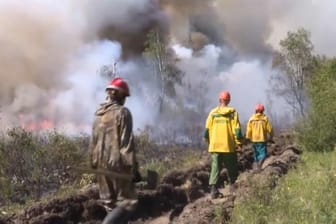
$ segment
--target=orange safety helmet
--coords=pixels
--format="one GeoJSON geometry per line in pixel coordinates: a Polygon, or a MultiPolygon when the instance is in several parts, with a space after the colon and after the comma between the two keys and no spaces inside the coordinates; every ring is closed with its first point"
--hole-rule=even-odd
{"type": "Polygon", "coordinates": [[[219,98],[221,100],[226,100],[226,101],[230,100],[230,93],[226,91],[224,91],[220,93],[219,98]]]}
{"type": "Polygon", "coordinates": [[[261,113],[265,112],[264,111],[264,107],[263,104],[259,103],[258,103],[255,108],[255,111],[261,113]]]}
{"type": "Polygon", "coordinates": [[[111,89],[117,90],[120,91],[126,95],[124,96],[130,96],[130,93],[129,88],[127,82],[122,79],[123,78],[117,77],[115,78],[107,85],[106,90],[111,89]]]}

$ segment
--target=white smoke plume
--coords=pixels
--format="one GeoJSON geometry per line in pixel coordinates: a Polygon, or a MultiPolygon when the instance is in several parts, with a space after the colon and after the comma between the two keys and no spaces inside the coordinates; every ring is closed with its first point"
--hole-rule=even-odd
{"type": "MultiPolygon", "coordinates": [[[[104,90],[107,80],[98,75],[101,66],[117,63],[119,73],[129,81],[132,97],[125,103],[133,111],[135,128],[142,128],[148,124],[152,124],[157,112],[155,103],[158,90],[142,63],[141,54],[147,32],[152,28],[158,28],[166,34],[170,44],[179,59],[178,66],[185,74],[183,81],[184,87],[177,87],[177,98],[185,107],[197,112],[203,119],[191,120],[202,126],[208,109],[216,105],[219,92],[224,89],[232,91],[232,103],[240,112],[242,120],[246,120],[253,111],[253,106],[258,102],[267,103],[267,92],[268,79],[272,71],[270,64],[270,53],[278,47],[278,42],[286,36],[287,31],[303,27],[309,30],[317,53],[335,56],[334,40],[336,36],[336,28],[330,24],[335,18],[336,3],[332,0],[292,1],[262,0],[257,2],[246,0],[170,0],[118,0],[114,1],[68,0],[27,0],[23,3],[18,0],[1,0],[0,5],[0,95],[1,125],[6,127],[23,123],[28,126],[37,121],[47,121],[40,125],[52,126],[72,132],[89,131],[94,111],[99,103],[104,101],[104,90]]],[[[180,121],[189,119],[181,116],[180,121]]]]}
{"type": "MultiPolygon", "coordinates": [[[[209,47],[209,42],[221,50],[218,58],[218,51],[214,52],[212,59],[204,54],[188,57],[185,52],[189,55],[193,55],[194,50],[199,51],[200,47],[194,47],[193,43],[184,44],[183,38],[181,42],[189,51],[180,47],[174,47],[175,51],[182,59],[187,77],[195,82],[201,80],[205,83],[209,83],[211,87],[206,96],[212,101],[208,106],[209,109],[217,104],[218,93],[224,89],[231,91],[233,96],[231,104],[240,111],[242,120],[246,120],[253,111],[254,105],[259,102],[266,104],[267,109],[272,107],[273,111],[267,112],[282,115],[289,112],[285,109],[282,99],[273,99],[276,103],[270,104],[268,93],[268,81],[272,73],[271,62],[272,51],[278,48],[279,41],[286,37],[287,32],[303,27],[310,31],[316,53],[335,56],[334,44],[332,40],[336,35],[335,28],[329,24],[336,16],[333,12],[336,6],[334,2],[329,0],[319,1],[288,1],[264,0],[257,3],[246,0],[233,1],[229,0],[197,1],[198,7],[186,1],[165,1],[168,12],[172,15],[177,15],[173,19],[185,22],[175,23],[172,28],[179,31],[201,33],[204,37],[202,41],[204,42],[202,51],[209,47]],[[330,27],[327,36],[322,29],[326,26],[330,27]],[[205,73],[211,73],[210,78],[202,79],[205,73]],[[208,63],[207,70],[204,72],[204,63],[208,63]]],[[[193,42],[192,35],[181,37],[193,42]]],[[[174,43],[178,42],[180,35],[174,39],[174,43]]]]}
{"type": "Polygon", "coordinates": [[[99,92],[103,92],[103,86],[108,82],[97,75],[101,66],[111,64],[122,56],[122,46],[118,43],[106,41],[100,38],[100,32],[107,27],[111,26],[115,28],[137,32],[150,20],[146,16],[136,20],[132,16],[148,13],[146,12],[153,7],[150,0],[134,1],[90,1],[74,0],[70,1],[34,0],[29,0],[24,3],[18,0],[5,0],[0,2],[0,43],[2,47],[0,54],[0,95],[1,122],[3,127],[10,125],[19,125],[23,122],[25,126],[32,127],[36,121],[49,119],[59,127],[77,126],[81,124],[88,124],[92,119],[92,115],[97,103],[105,98],[98,99],[99,92]]]}

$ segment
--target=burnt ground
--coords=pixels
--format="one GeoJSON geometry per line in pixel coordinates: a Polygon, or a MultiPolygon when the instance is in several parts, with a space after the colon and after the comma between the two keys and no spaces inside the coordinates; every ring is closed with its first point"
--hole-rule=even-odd
{"type": "MultiPolygon", "coordinates": [[[[243,152],[239,152],[239,164],[240,174],[236,183],[236,187],[233,192],[228,191],[227,187],[223,186],[221,190],[225,197],[221,199],[210,200],[209,193],[208,181],[210,169],[210,163],[209,156],[206,154],[197,166],[185,170],[177,171],[172,171],[166,174],[161,180],[159,185],[154,189],[147,189],[146,184],[140,183],[138,187],[139,197],[139,205],[137,210],[132,219],[131,224],[163,224],[167,223],[176,224],[196,224],[215,223],[215,218],[214,210],[221,208],[221,220],[229,220],[234,205],[234,201],[247,195],[251,189],[250,183],[249,179],[259,176],[271,177],[267,183],[271,188],[276,186],[276,179],[286,174],[289,169],[292,168],[299,159],[300,150],[293,146],[289,136],[282,135],[277,139],[275,144],[269,144],[268,151],[269,156],[263,164],[262,171],[258,172],[252,169],[253,157],[252,149],[250,145],[245,146],[243,152]]],[[[55,198],[46,203],[38,203],[21,211],[20,213],[7,217],[0,218],[0,224],[67,224],[71,223],[92,224],[100,224],[106,215],[105,209],[97,202],[98,196],[97,186],[92,185],[84,189],[80,190],[77,195],[65,198],[55,198]]],[[[227,177],[225,168],[221,174],[221,182],[224,183],[227,177]]]]}

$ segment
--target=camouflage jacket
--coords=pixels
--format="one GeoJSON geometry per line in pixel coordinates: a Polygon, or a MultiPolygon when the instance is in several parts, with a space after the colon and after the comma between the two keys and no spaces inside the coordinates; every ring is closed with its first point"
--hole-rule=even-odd
{"type": "Polygon", "coordinates": [[[132,116],[129,110],[125,107],[114,102],[109,102],[101,104],[100,108],[96,112],[92,130],[92,134],[90,144],[90,155],[91,167],[96,168],[111,169],[113,170],[122,171],[124,167],[132,167],[136,164],[135,149],[133,140],[132,125],[132,116]]]}

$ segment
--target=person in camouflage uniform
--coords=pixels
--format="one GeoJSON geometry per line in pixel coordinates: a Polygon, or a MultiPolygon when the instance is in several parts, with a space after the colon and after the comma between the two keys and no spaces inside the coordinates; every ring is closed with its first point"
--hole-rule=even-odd
{"type": "Polygon", "coordinates": [[[134,175],[139,176],[136,158],[136,153],[133,140],[132,121],[132,116],[129,110],[123,106],[127,97],[130,95],[127,83],[122,78],[114,78],[106,88],[108,102],[101,104],[99,109],[95,113],[90,144],[90,157],[91,167],[94,169],[114,172],[124,176],[126,178],[122,178],[115,176],[98,174],[97,178],[99,186],[99,191],[100,199],[104,205],[108,210],[116,207],[129,211],[134,211],[137,204],[137,195],[134,186],[134,175]]]}

